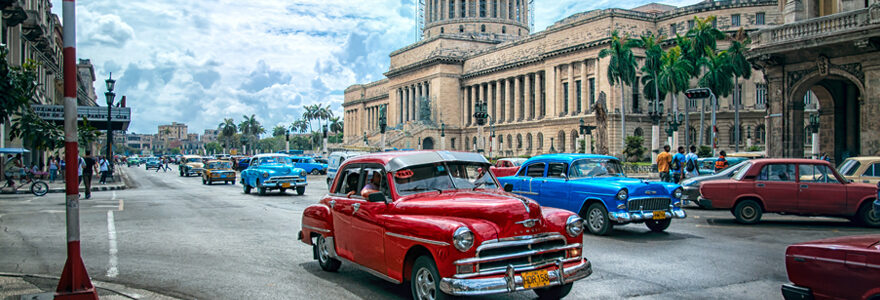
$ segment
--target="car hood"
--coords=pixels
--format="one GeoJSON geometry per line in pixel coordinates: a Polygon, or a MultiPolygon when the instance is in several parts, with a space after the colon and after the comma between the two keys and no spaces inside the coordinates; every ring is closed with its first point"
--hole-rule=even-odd
{"type": "Polygon", "coordinates": [[[270,164],[268,165],[260,165],[258,168],[259,171],[265,171],[270,173],[273,175],[287,175],[291,174],[294,175],[298,175],[302,169],[293,167],[292,165],[278,164],[270,164]]]}
{"type": "Polygon", "coordinates": [[[203,168],[204,166],[204,164],[203,163],[191,162],[189,163],[184,164],[192,168],[203,168]]]}
{"type": "Polygon", "coordinates": [[[626,188],[630,198],[634,197],[651,196],[668,196],[674,189],[678,187],[676,184],[648,181],[641,179],[625,177],[592,177],[590,178],[582,178],[570,180],[572,182],[587,185],[596,185],[606,187],[612,187],[615,189],[619,189],[626,188]]]}
{"type": "Polygon", "coordinates": [[[479,190],[477,191],[446,191],[440,194],[434,193],[422,193],[417,196],[400,201],[396,206],[396,214],[419,215],[428,215],[487,221],[494,225],[496,233],[500,238],[524,235],[547,231],[541,208],[536,202],[517,195],[497,191],[479,190]],[[527,228],[522,224],[516,223],[536,218],[539,222],[533,227],[527,228]]]}
{"type": "Polygon", "coordinates": [[[865,249],[877,245],[880,240],[880,234],[873,234],[871,235],[864,235],[840,237],[829,238],[797,244],[794,246],[808,246],[826,248],[831,248],[850,247],[860,249],[865,249]]]}

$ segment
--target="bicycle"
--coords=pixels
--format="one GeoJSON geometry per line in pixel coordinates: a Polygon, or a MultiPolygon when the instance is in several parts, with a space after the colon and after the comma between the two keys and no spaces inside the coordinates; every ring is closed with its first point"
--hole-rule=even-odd
{"type": "Polygon", "coordinates": [[[25,175],[19,175],[20,184],[16,185],[12,178],[12,174],[7,173],[6,175],[8,179],[0,189],[10,187],[12,187],[13,191],[17,190],[23,187],[28,184],[30,184],[29,190],[36,196],[43,196],[47,194],[49,190],[48,184],[40,179],[34,178],[33,173],[28,173],[25,175]]]}

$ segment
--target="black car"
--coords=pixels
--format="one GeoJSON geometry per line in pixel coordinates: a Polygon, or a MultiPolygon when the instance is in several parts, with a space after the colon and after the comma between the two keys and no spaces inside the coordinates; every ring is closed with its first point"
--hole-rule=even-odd
{"type": "Polygon", "coordinates": [[[742,160],[741,162],[727,168],[715,174],[702,175],[685,180],[681,182],[682,189],[683,187],[682,200],[686,203],[694,203],[701,207],[698,201],[700,195],[699,188],[701,183],[706,181],[727,179],[731,178],[736,171],[742,168],[745,165],[742,160]]]}

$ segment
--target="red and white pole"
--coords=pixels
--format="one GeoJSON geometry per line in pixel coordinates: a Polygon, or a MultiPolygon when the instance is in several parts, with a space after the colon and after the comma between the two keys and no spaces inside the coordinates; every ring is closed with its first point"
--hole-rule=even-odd
{"type": "Polygon", "coordinates": [[[79,216],[79,193],[78,168],[79,168],[77,135],[77,94],[76,43],[75,0],[63,0],[63,45],[64,99],[65,160],[67,162],[65,171],[66,189],[67,252],[67,259],[55,295],[55,299],[98,299],[98,296],[86,270],[81,256],[80,245],[79,216]]]}

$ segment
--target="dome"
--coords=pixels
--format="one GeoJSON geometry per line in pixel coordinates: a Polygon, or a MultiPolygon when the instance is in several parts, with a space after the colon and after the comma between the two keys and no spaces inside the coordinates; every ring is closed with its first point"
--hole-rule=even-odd
{"type": "Polygon", "coordinates": [[[424,0],[425,27],[422,35],[427,38],[442,34],[447,35],[470,35],[505,36],[509,37],[528,36],[530,32],[529,21],[530,14],[529,7],[529,0],[424,0]]]}

